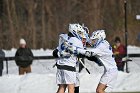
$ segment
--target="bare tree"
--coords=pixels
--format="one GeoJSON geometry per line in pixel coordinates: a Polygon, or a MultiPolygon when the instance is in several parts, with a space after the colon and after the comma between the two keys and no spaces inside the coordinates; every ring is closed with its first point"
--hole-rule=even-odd
{"type": "MultiPolygon", "coordinates": [[[[15,39],[14,40],[15,36],[14,26],[11,14],[12,10],[11,12],[10,8],[11,10],[10,6],[10,0],[5,0],[6,6],[7,6],[6,9],[7,7],[7,12],[9,23],[9,31],[10,35],[9,33],[10,37],[9,40],[11,41],[9,42],[12,46],[10,47],[14,47],[15,43],[14,41],[15,39]]],[[[12,3],[14,1],[12,0],[11,0],[12,3]]]]}
{"type": "MultiPolygon", "coordinates": [[[[58,35],[63,32],[67,32],[69,23],[84,23],[89,29],[91,33],[95,30],[100,29],[106,29],[107,37],[108,41],[113,41],[113,40],[116,35],[120,35],[120,36],[123,42],[124,41],[123,36],[124,38],[124,33],[123,35],[124,29],[124,0],[0,0],[0,5],[2,5],[3,9],[0,9],[0,11],[2,10],[4,12],[1,14],[1,21],[0,28],[1,32],[0,37],[0,46],[4,46],[4,48],[8,48],[17,47],[18,45],[17,41],[22,37],[26,39],[28,43],[28,45],[32,48],[53,48],[56,46],[58,39],[58,35]]],[[[140,0],[127,0],[128,2],[128,34],[130,34],[133,36],[129,37],[128,43],[138,45],[140,44],[136,39],[140,29],[139,22],[134,18],[136,14],[140,14],[140,11],[138,7],[140,7],[140,0]]]]}
{"type": "Polygon", "coordinates": [[[46,33],[45,30],[46,32],[45,27],[45,23],[46,25],[45,18],[45,5],[44,0],[42,0],[42,47],[45,48],[47,42],[46,41],[46,33]]]}
{"type": "Polygon", "coordinates": [[[28,12],[28,25],[29,31],[31,31],[32,40],[33,48],[36,48],[36,31],[35,20],[34,16],[37,5],[37,3],[33,0],[25,0],[25,7],[28,12]]]}

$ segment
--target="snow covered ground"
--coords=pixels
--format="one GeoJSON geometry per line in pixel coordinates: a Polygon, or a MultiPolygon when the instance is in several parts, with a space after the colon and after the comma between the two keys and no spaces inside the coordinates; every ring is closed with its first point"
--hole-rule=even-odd
{"type": "MultiPolygon", "coordinates": [[[[18,75],[18,69],[14,61],[9,61],[8,63],[9,69],[9,73],[7,76],[6,72],[6,68],[4,68],[3,76],[1,77],[0,78],[0,93],[43,93],[56,93],[57,88],[55,76],[56,70],[57,69],[52,67],[55,63],[55,59],[51,59],[53,60],[35,60],[32,65],[32,73],[30,74],[25,75],[21,76],[18,75]]],[[[111,91],[116,92],[127,92],[125,93],[132,92],[138,92],[140,93],[140,77],[139,79],[140,73],[140,58],[132,58],[133,61],[128,63],[130,73],[120,72],[119,72],[117,81],[113,90],[111,90],[111,91]]],[[[89,70],[90,70],[91,74],[89,75],[84,68],[80,74],[80,93],[94,93],[97,85],[101,76],[103,72],[103,67],[101,67],[97,66],[94,62],[89,61],[85,59],[86,65],[89,70]]],[[[52,54],[52,50],[45,50],[41,49],[39,50],[33,50],[34,55],[37,56],[43,56],[50,55],[52,54]]],[[[140,48],[138,47],[132,46],[128,46],[128,53],[140,53],[140,48]]],[[[6,56],[14,56],[15,54],[16,49],[13,49],[9,51],[5,50],[6,56]]],[[[110,91],[108,88],[107,91],[110,91]]]]}

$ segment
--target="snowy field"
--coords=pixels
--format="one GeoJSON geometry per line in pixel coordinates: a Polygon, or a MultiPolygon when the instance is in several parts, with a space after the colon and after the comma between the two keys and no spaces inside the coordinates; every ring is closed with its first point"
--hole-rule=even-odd
{"type": "MultiPolygon", "coordinates": [[[[56,71],[56,68],[52,68],[55,63],[55,59],[52,60],[35,60],[32,65],[32,73],[30,74],[19,76],[18,73],[18,69],[14,61],[9,61],[8,64],[9,68],[9,72],[8,76],[6,73],[6,69],[5,67],[4,70],[3,75],[4,76],[0,77],[0,93],[56,93],[57,88],[55,75],[56,71]]],[[[133,93],[135,92],[140,93],[140,77],[139,79],[140,73],[140,58],[132,58],[133,61],[129,62],[128,64],[130,73],[120,72],[119,72],[117,81],[113,90],[109,89],[108,89],[105,91],[109,91],[117,93],[125,92],[126,93],[133,93]]],[[[91,74],[89,75],[84,68],[80,74],[80,93],[95,93],[95,90],[101,76],[103,72],[103,67],[99,67],[93,62],[89,61],[85,59],[85,61],[87,68],[90,70],[91,74]]],[[[52,55],[52,50],[45,50],[42,49],[38,50],[33,50],[34,55],[37,56],[43,56],[52,55]]],[[[132,46],[128,46],[128,53],[140,53],[140,48],[138,47],[132,46]]],[[[14,56],[15,54],[16,49],[13,49],[9,51],[5,50],[6,56],[14,56]]],[[[3,65],[6,67],[5,64],[3,65]]]]}

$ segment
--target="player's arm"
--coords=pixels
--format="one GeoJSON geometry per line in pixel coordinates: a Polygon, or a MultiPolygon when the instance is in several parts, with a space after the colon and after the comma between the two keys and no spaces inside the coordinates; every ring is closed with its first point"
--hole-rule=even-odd
{"type": "Polygon", "coordinates": [[[102,51],[98,48],[94,48],[93,50],[93,48],[89,49],[79,49],[81,48],[77,49],[77,53],[80,54],[84,55],[88,57],[97,56],[95,55],[101,56],[102,55],[102,51]]]}
{"type": "Polygon", "coordinates": [[[60,52],[58,48],[56,48],[53,52],[53,56],[56,58],[64,57],[68,56],[66,57],[71,56],[71,54],[65,50],[64,50],[60,52]]]}

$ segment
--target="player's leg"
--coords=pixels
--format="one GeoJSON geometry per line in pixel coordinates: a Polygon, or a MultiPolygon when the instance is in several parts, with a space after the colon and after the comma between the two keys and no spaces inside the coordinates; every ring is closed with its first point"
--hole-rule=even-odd
{"type": "Polygon", "coordinates": [[[79,93],[79,86],[75,87],[75,89],[74,93],[79,93]]]}
{"type": "Polygon", "coordinates": [[[99,83],[96,90],[96,93],[105,93],[105,90],[107,87],[105,84],[99,83]]]}
{"type": "Polygon", "coordinates": [[[80,83],[79,74],[80,73],[76,72],[76,78],[75,89],[74,93],[79,93],[79,89],[80,83]]]}
{"type": "Polygon", "coordinates": [[[96,92],[97,93],[105,93],[105,89],[108,87],[113,88],[114,85],[117,79],[117,75],[118,73],[117,68],[112,68],[114,69],[111,69],[107,71],[105,69],[105,71],[100,80],[100,82],[97,87],[96,92]]]}
{"type": "Polygon", "coordinates": [[[74,89],[75,85],[73,84],[68,84],[68,93],[74,93],[75,87],[74,89]]]}
{"type": "Polygon", "coordinates": [[[59,87],[57,91],[57,93],[65,93],[65,92],[67,85],[63,84],[60,84],[58,85],[59,87]]]}
{"type": "Polygon", "coordinates": [[[59,86],[58,91],[57,89],[57,93],[65,93],[66,88],[67,86],[66,82],[65,78],[66,80],[65,75],[65,71],[63,70],[57,69],[56,78],[57,85],[59,86]]]}
{"type": "Polygon", "coordinates": [[[2,76],[2,72],[3,70],[1,68],[0,72],[0,76],[2,76]]]}

